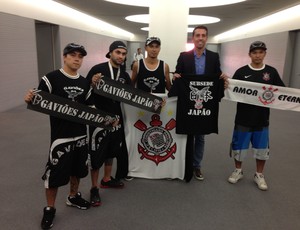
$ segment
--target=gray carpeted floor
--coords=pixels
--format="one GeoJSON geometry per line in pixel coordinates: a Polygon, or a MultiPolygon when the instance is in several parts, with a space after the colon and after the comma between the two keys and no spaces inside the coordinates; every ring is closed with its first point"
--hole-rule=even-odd
{"type": "MultiPolygon", "coordinates": [[[[57,211],[53,229],[75,230],[80,229],[91,230],[95,229],[118,230],[175,230],[179,229],[232,230],[300,230],[300,166],[300,132],[299,128],[300,120],[300,113],[277,110],[271,110],[271,159],[266,163],[265,175],[270,189],[266,192],[260,191],[253,182],[253,175],[255,171],[254,160],[250,154],[244,165],[244,179],[235,185],[229,184],[227,178],[233,169],[233,160],[228,157],[229,145],[231,139],[235,109],[235,102],[222,101],[220,110],[219,127],[219,135],[211,135],[206,138],[206,148],[203,169],[205,179],[202,183],[193,179],[190,183],[179,181],[136,179],[130,182],[125,182],[125,188],[120,190],[100,190],[101,197],[103,202],[102,206],[84,211],[65,206],[65,200],[69,187],[65,186],[59,190],[56,207],[57,211]]],[[[26,110],[25,105],[0,114],[0,146],[1,150],[0,173],[0,201],[0,228],[6,230],[15,229],[40,229],[40,223],[42,216],[42,209],[46,205],[43,184],[41,178],[46,160],[49,142],[49,121],[46,115],[26,110]]],[[[86,177],[81,184],[81,191],[84,197],[89,198],[90,178],[86,177]]]]}

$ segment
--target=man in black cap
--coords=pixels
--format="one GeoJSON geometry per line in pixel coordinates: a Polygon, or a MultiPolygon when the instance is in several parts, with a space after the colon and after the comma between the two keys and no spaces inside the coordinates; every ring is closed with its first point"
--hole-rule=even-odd
{"type": "Polygon", "coordinates": [[[166,93],[166,90],[169,90],[171,86],[169,75],[169,65],[163,61],[158,59],[159,54],[161,49],[161,42],[160,38],[156,37],[147,37],[145,44],[145,49],[148,54],[146,58],[141,59],[133,64],[131,79],[134,86],[135,84],[137,88],[152,93],[166,93]]]}
{"type": "Polygon", "coordinates": [[[84,47],[80,45],[74,43],[70,43],[64,48],[63,53],[64,56],[68,54],[72,53],[76,51],[80,53],[81,53],[82,56],[86,56],[87,54],[87,53],[84,47]]]}
{"type": "MultiPolygon", "coordinates": [[[[269,122],[270,108],[241,103],[237,103],[237,110],[235,118],[235,124],[231,146],[231,153],[234,157],[235,165],[235,169],[228,179],[228,182],[234,184],[243,178],[242,163],[246,156],[251,142],[252,147],[256,161],[256,172],[254,175],[254,180],[260,190],[267,190],[268,188],[263,173],[265,163],[269,158],[269,122]]],[[[267,84],[272,85],[284,86],[284,85],[276,69],[263,63],[267,49],[265,43],[261,41],[255,41],[250,45],[249,52],[249,56],[251,60],[251,63],[238,69],[233,76],[233,79],[267,84]]]]}
{"type": "MultiPolygon", "coordinates": [[[[121,168],[126,169],[128,162],[128,158],[125,143],[124,131],[120,103],[109,98],[95,94],[94,95],[94,104],[98,109],[120,116],[120,121],[119,125],[115,127],[114,131],[108,132],[105,129],[90,127],[90,143],[91,165],[91,173],[92,187],[90,191],[90,201],[92,206],[99,206],[101,203],[98,186],[98,182],[99,170],[103,163],[105,164],[104,171],[104,176],[101,181],[100,187],[105,188],[123,188],[124,184],[119,180],[111,176],[113,160],[116,156],[119,164],[126,164],[121,168]]],[[[130,84],[130,78],[128,74],[121,66],[125,60],[127,52],[127,46],[121,41],[114,41],[109,48],[109,52],[105,55],[110,61],[98,64],[91,68],[87,76],[88,81],[92,84],[96,84],[100,79],[102,77],[110,78],[125,84],[130,84]]],[[[124,171],[124,175],[119,175],[118,178],[123,178],[128,174],[124,171]]]]}
{"type": "MultiPolygon", "coordinates": [[[[53,225],[53,221],[56,212],[55,205],[56,196],[58,191],[58,187],[65,185],[70,181],[70,192],[67,198],[66,204],[84,210],[90,208],[90,203],[82,198],[81,194],[78,190],[80,179],[88,175],[88,167],[87,162],[88,158],[87,137],[86,125],[77,123],[62,119],[50,116],[51,136],[51,141],[49,157],[43,177],[46,193],[47,207],[44,208],[44,214],[41,223],[42,229],[50,229],[53,225]]],[[[41,80],[38,89],[64,98],[84,104],[91,104],[90,95],[91,97],[91,87],[87,80],[77,72],[81,66],[84,58],[87,54],[85,48],[79,44],[70,43],[63,49],[63,59],[64,63],[63,68],[56,70],[45,75],[41,80]]],[[[30,90],[24,98],[26,103],[30,103],[35,95],[34,90],[30,90]]]]}

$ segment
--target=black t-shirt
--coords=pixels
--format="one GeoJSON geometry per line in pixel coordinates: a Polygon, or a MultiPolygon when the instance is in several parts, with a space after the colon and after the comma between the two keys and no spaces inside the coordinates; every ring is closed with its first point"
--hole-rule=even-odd
{"type": "MultiPolygon", "coordinates": [[[[269,125],[269,121],[270,109],[265,107],[258,106],[242,103],[237,103],[237,110],[235,118],[235,124],[250,127],[264,127],[269,125]]],[[[276,69],[268,65],[264,65],[261,69],[253,69],[250,65],[245,65],[237,70],[233,76],[233,79],[254,82],[259,83],[263,83],[271,85],[284,86],[284,84],[281,79],[276,69]]]]}
{"type": "Polygon", "coordinates": [[[169,93],[169,96],[178,96],[176,119],[176,133],[181,134],[203,134],[218,133],[218,119],[219,103],[224,94],[224,80],[219,79],[219,75],[191,75],[187,76],[183,76],[175,80],[173,85],[169,93]]]}
{"type": "MultiPolygon", "coordinates": [[[[62,69],[60,69],[49,73],[42,78],[39,85],[38,89],[76,102],[84,104],[91,104],[91,89],[90,85],[86,79],[78,74],[75,78],[73,75],[73,77],[64,72],[62,69]]],[[[86,125],[77,123],[70,121],[50,116],[51,134],[51,140],[53,141],[59,138],[74,137],[86,135],[86,125]]]]}

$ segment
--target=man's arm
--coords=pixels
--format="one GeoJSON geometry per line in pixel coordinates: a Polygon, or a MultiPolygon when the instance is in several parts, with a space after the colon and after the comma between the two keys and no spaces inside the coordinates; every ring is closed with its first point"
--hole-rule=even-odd
{"type": "Polygon", "coordinates": [[[131,82],[132,86],[134,86],[135,88],[136,84],[138,71],[138,62],[134,62],[131,75],[131,82]]]}
{"type": "Polygon", "coordinates": [[[165,66],[164,70],[165,68],[165,72],[164,76],[165,74],[166,89],[169,91],[171,87],[170,75],[169,66],[166,62],[165,65],[165,66]]]}
{"type": "Polygon", "coordinates": [[[133,57],[133,61],[137,61],[137,53],[134,53],[133,57]]]}
{"type": "Polygon", "coordinates": [[[278,86],[282,86],[285,87],[285,85],[280,76],[277,70],[275,68],[275,73],[274,80],[273,84],[278,86]]]}
{"type": "Polygon", "coordinates": [[[181,73],[184,72],[183,61],[182,53],[180,53],[179,58],[178,56],[177,63],[175,68],[175,72],[173,74],[172,81],[175,81],[176,79],[181,77],[181,73]]]}

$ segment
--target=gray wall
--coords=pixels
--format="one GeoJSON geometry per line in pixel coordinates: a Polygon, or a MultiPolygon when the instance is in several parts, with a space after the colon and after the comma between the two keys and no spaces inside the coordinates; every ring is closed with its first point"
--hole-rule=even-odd
{"type": "Polygon", "coordinates": [[[1,55],[0,64],[0,111],[4,111],[19,105],[24,104],[23,98],[27,90],[32,87],[36,86],[38,73],[37,62],[35,32],[35,24],[33,20],[2,13],[0,13],[0,57],[1,55]]]}
{"type": "Polygon", "coordinates": [[[60,67],[61,63],[60,64],[61,58],[60,47],[58,43],[59,39],[59,27],[56,25],[51,24],[47,23],[37,22],[35,23],[36,39],[37,50],[38,68],[38,74],[40,79],[44,74],[49,72],[60,67]]]}
{"type": "MultiPolygon", "coordinates": [[[[0,64],[0,112],[5,111],[20,105],[24,104],[24,96],[29,89],[38,86],[40,76],[47,73],[38,73],[38,53],[42,53],[39,46],[37,46],[35,24],[35,20],[4,13],[0,13],[0,53],[1,57],[0,64]],[[36,48],[39,47],[39,52],[36,48]]],[[[110,44],[117,39],[66,27],[58,26],[57,33],[54,38],[55,40],[59,38],[58,44],[53,43],[54,52],[59,54],[55,61],[53,69],[62,67],[62,51],[66,44],[73,42],[81,44],[85,46],[88,53],[79,72],[85,77],[89,70],[94,65],[108,60],[105,56],[108,51],[110,44]]],[[[52,68],[43,61],[39,60],[43,67],[48,69],[52,68]]],[[[47,49],[52,60],[53,56],[48,46],[47,49]]],[[[52,41],[47,41],[48,45],[52,41]]]]}
{"type": "MultiPolygon", "coordinates": [[[[79,72],[84,76],[86,76],[91,67],[99,63],[109,61],[105,56],[109,50],[109,45],[117,39],[105,36],[86,32],[62,26],[60,26],[60,43],[62,48],[68,43],[73,42],[84,45],[87,51],[88,55],[84,58],[84,62],[79,72]]],[[[125,44],[128,43],[124,40],[125,44]]]]}
{"type": "Polygon", "coordinates": [[[292,42],[293,46],[291,50],[293,51],[293,54],[291,55],[291,59],[289,63],[291,63],[291,69],[290,74],[291,77],[290,82],[290,86],[294,88],[300,88],[300,30],[296,31],[294,31],[290,33],[292,38],[293,38],[292,42]]]}
{"type": "Polygon", "coordinates": [[[288,85],[289,81],[289,76],[283,76],[283,72],[289,72],[285,68],[290,68],[290,66],[285,66],[285,61],[287,54],[288,56],[287,49],[289,38],[289,32],[284,32],[280,33],[266,35],[258,37],[251,38],[235,41],[223,43],[222,42],[220,50],[222,71],[226,73],[230,76],[232,76],[236,70],[240,67],[250,63],[250,59],[248,55],[249,51],[249,47],[252,42],[258,40],[265,41],[267,48],[267,54],[265,60],[264,59],[265,64],[269,64],[277,69],[284,82],[288,85]]]}

